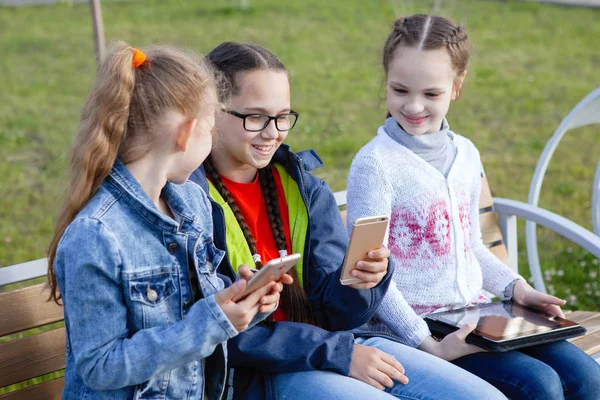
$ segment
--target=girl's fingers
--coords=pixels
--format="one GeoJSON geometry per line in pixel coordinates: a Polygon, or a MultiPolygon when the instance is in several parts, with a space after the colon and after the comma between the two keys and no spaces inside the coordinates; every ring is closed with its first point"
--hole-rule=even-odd
{"type": "Polygon", "coordinates": [[[280,298],[279,292],[275,292],[264,296],[260,298],[260,304],[265,305],[273,304],[278,302],[280,298]]]}
{"type": "Polygon", "coordinates": [[[387,263],[383,261],[373,261],[369,262],[365,261],[361,261],[357,263],[357,268],[358,270],[372,273],[383,273],[387,271],[387,263]]]}
{"type": "Polygon", "coordinates": [[[256,290],[247,296],[245,299],[238,303],[243,306],[249,308],[257,304],[261,298],[263,296],[270,292],[275,284],[275,282],[271,282],[256,290]]]}
{"type": "Polygon", "coordinates": [[[383,259],[387,259],[390,255],[390,250],[384,247],[381,247],[381,248],[369,251],[368,256],[371,260],[376,261],[382,260],[383,259]]]}
{"type": "Polygon", "coordinates": [[[405,370],[401,363],[393,356],[388,353],[383,352],[382,356],[381,354],[381,359],[386,363],[399,372],[399,373],[404,374],[405,370]]]}
{"type": "Polygon", "coordinates": [[[283,284],[280,282],[276,282],[276,283],[272,290],[273,293],[281,293],[283,289],[283,284]]]}
{"type": "Polygon", "coordinates": [[[261,305],[259,309],[261,313],[270,313],[276,310],[277,304],[272,304],[274,305],[261,305]]]}
{"type": "Polygon", "coordinates": [[[368,379],[367,377],[366,383],[380,390],[384,391],[385,389],[385,387],[375,379],[370,377],[368,379]]]}
{"type": "Polygon", "coordinates": [[[247,265],[241,264],[238,269],[238,272],[239,276],[247,281],[255,274],[246,266],[247,265]]]}
{"type": "MultiPolygon", "coordinates": [[[[393,379],[390,376],[383,372],[379,370],[376,370],[371,372],[371,378],[375,380],[381,384],[382,386],[392,388],[394,385],[393,379]]],[[[384,388],[380,389],[384,391],[384,388]]]]}
{"type": "Polygon", "coordinates": [[[453,333],[460,341],[464,342],[467,336],[474,330],[475,330],[476,326],[475,324],[467,324],[458,330],[453,333]]]}
{"type": "Polygon", "coordinates": [[[293,278],[292,276],[288,274],[284,274],[280,280],[280,282],[284,284],[288,284],[288,285],[293,283],[293,278]]]}
{"type": "Polygon", "coordinates": [[[549,314],[560,317],[561,318],[565,318],[565,316],[560,307],[556,305],[552,304],[550,304],[545,307],[545,311],[549,314]]]}

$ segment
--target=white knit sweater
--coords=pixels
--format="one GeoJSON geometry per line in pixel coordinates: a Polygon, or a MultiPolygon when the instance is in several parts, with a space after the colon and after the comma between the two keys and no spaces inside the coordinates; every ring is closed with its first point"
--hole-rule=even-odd
{"type": "Polygon", "coordinates": [[[494,256],[482,242],[479,221],[479,202],[481,187],[481,164],[479,152],[468,139],[450,132],[458,151],[447,178],[421,158],[388,136],[384,128],[380,126],[377,136],[361,149],[353,161],[348,178],[348,209],[347,218],[349,230],[357,218],[375,215],[389,215],[390,225],[384,244],[391,250],[391,260],[395,267],[392,283],[377,312],[377,317],[397,335],[416,348],[431,333],[421,317],[433,312],[488,301],[482,289],[501,297],[506,286],[519,276],[494,256]]]}

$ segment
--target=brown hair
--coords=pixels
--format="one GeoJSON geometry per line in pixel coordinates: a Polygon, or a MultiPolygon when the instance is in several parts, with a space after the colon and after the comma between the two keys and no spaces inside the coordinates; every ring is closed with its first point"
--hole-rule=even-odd
{"type": "Polygon", "coordinates": [[[206,63],[180,50],[163,46],[156,46],[146,51],[146,61],[136,68],[133,64],[134,48],[123,42],[118,42],[112,48],[101,65],[94,85],[83,108],[80,125],[72,152],[69,186],[64,203],[58,218],[48,253],[48,279],[51,290],[51,298],[58,302],[60,298],[53,266],[59,242],[67,227],[97,190],[108,175],[117,157],[125,164],[135,161],[145,155],[151,147],[154,128],[167,111],[175,111],[192,118],[197,116],[208,100],[208,95],[216,90],[212,72],[206,63]]]}
{"type": "MultiPolygon", "coordinates": [[[[286,67],[275,55],[262,47],[257,45],[232,42],[224,42],[211,51],[207,57],[218,74],[219,82],[219,101],[226,103],[232,95],[239,93],[240,84],[239,80],[243,73],[258,70],[270,70],[287,72],[286,67]]],[[[289,273],[295,279],[291,285],[286,285],[281,295],[281,308],[291,320],[295,322],[316,323],[312,310],[311,304],[306,293],[299,283],[296,272],[293,268],[289,273]]],[[[286,250],[286,239],[276,193],[271,163],[258,171],[262,191],[265,201],[273,235],[279,250],[286,250]]],[[[253,255],[257,254],[256,243],[233,198],[225,186],[209,157],[204,163],[206,173],[221,195],[231,208],[242,230],[253,255]]],[[[267,324],[273,324],[272,315],[267,320],[267,324]]],[[[259,262],[256,267],[260,268],[263,265],[259,262]]]]}
{"type": "MultiPolygon", "coordinates": [[[[286,239],[277,196],[274,177],[271,164],[266,167],[258,170],[258,177],[264,197],[272,231],[278,250],[282,251],[287,249],[286,239]]],[[[308,297],[300,285],[294,267],[288,273],[295,279],[291,285],[286,285],[281,295],[281,308],[292,322],[316,323],[308,297]]],[[[219,193],[227,203],[231,209],[243,233],[252,254],[257,254],[256,242],[233,197],[223,182],[212,161],[210,155],[204,162],[205,172],[219,193]]],[[[265,321],[269,326],[274,323],[271,315],[265,321]]],[[[262,266],[261,261],[255,263],[259,270],[262,266]]]]}
{"type": "Polygon", "coordinates": [[[433,50],[444,48],[448,50],[453,68],[459,77],[466,69],[471,47],[466,30],[462,25],[457,25],[449,19],[443,17],[424,14],[416,14],[411,16],[398,18],[395,22],[394,26],[385,43],[383,53],[383,66],[387,76],[389,65],[394,57],[396,49],[400,46],[416,47],[423,50],[433,50]]]}

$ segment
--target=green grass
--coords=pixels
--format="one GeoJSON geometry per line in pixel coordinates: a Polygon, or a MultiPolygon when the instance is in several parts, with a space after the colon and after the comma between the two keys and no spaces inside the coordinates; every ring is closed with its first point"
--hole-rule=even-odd
{"type": "MultiPolygon", "coordinates": [[[[159,43],[173,43],[205,53],[226,39],[259,43],[279,55],[292,73],[293,107],[302,114],[298,126],[287,140],[295,150],[314,147],[327,164],[319,173],[336,191],[345,188],[348,167],[355,153],[374,135],[385,114],[382,85],[381,48],[396,15],[431,11],[434,1],[377,1],[255,0],[243,11],[230,0],[217,0],[209,2],[173,1],[104,2],[102,10],[107,41],[122,39],[137,46],[159,43]]],[[[475,48],[461,100],[452,106],[449,117],[451,128],[473,140],[480,150],[494,195],[525,201],[534,166],[548,138],[566,113],[584,96],[600,84],[600,56],[597,50],[600,33],[600,10],[564,7],[518,1],[442,0],[440,13],[466,23],[475,48]]],[[[2,96],[0,117],[0,267],[43,257],[51,236],[53,222],[65,191],[71,140],[77,128],[80,110],[95,75],[94,49],[88,4],[63,3],[47,7],[0,8],[0,85],[2,96]]],[[[594,171],[600,149],[592,128],[582,128],[568,135],[555,153],[543,188],[541,205],[591,229],[590,195],[594,171]]],[[[579,293],[573,306],[600,310],[600,297],[596,296],[598,267],[587,253],[543,230],[540,234],[543,269],[563,272],[562,276],[555,274],[551,280],[557,294],[579,293]],[[585,283],[594,284],[587,296],[585,283]],[[583,259],[587,267],[578,266],[583,259]]]]}

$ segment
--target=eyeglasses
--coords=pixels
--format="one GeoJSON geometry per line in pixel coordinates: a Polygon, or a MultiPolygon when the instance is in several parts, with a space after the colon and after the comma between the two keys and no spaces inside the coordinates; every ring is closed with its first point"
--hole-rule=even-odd
{"type": "Polygon", "coordinates": [[[258,132],[263,130],[267,127],[271,120],[275,120],[275,126],[278,131],[290,131],[295,125],[299,116],[299,114],[293,111],[275,116],[271,116],[266,114],[242,114],[228,109],[226,112],[243,120],[244,129],[251,132],[258,132]]]}

